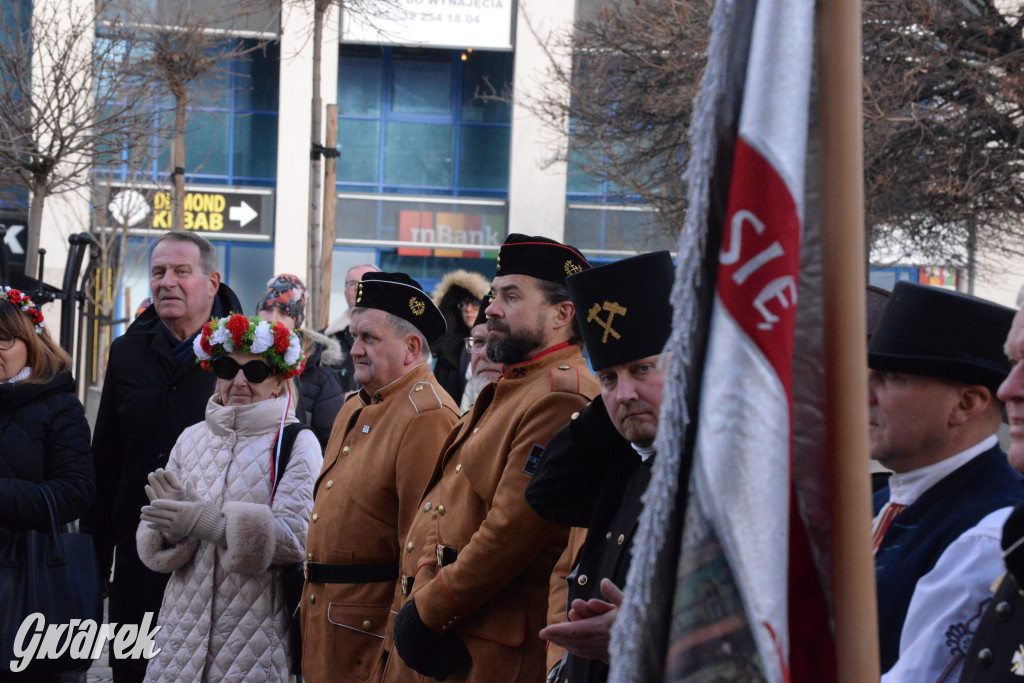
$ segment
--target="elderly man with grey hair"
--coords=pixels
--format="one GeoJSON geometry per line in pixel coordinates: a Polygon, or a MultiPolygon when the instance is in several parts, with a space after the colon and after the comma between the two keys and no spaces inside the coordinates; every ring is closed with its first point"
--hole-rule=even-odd
{"type": "MultiPolygon", "coordinates": [[[[215,249],[209,241],[196,233],[175,231],[161,236],[151,253],[150,281],[153,304],[139,315],[124,334],[113,342],[93,434],[92,450],[96,471],[97,496],[93,507],[82,520],[82,531],[92,534],[103,576],[108,576],[113,565],[114,572],[109,585],[109,622],[140,625],[146,612],[158,613],[168,575],[154,573],[140,563],[134,538],[139,521],[138,510],[148,502],[144,489],[149,473],[167,464],[167,457],[183,429],[201,421],[216,378],[196,364],[192,341],[212,315],[220,316],[243,310],[237,296],[220,280],[215,249]]],[[[115,659],[111,648],[111,663],[115,681],[142,681],[147,662],[143,660],[115,659]]]]}

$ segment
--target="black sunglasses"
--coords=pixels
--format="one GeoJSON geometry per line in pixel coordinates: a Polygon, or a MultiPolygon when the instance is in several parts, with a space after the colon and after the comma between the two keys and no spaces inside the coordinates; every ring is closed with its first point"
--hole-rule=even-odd
{"type": "Polygon", "coordinates": [[[212,359],[211,364],[214,373],[218,378],[226,380],[234,379],[241,368],[246,380],[252,383],[261,383],[269,377],[272,371],[270,365],[258,360],[254,360],[242,365],[230,357],[223,356],[212,359]]]}

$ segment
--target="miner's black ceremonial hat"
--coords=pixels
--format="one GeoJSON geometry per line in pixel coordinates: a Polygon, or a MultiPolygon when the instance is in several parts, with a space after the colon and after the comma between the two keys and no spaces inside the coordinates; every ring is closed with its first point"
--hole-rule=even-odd
{"type": "Polygon", "coordinates": [[[876,370],[929,376],[985,386],[994,394],[1011,369],[1011,365],[1004,352],[1004,345],[1015,313],[1012,309],[969,295],[936,287],[901,281],[895,286],[868,345],[868,366],[876,370]]]}
{"type": "Polygon", "coordinates": [[[539,279],[563,284],[566,277],[591,268],[590,264],[576,248],[545,237],[524,235],[516,233],[508,235],[499,250],[496,269],[496,277],[517,274],[527,275],[539,279]]]}
{"type": "Polygon", "coordinates": [[[660,354],[671,332],[672,312],[670,297],[674,276],[674,268],[668,251],[658,251],[603,265],[569,277],[566,282],[575,308],[575,313],[593,368],[597,370],[660,354]]]}
{"type": "Polygon", "coordinates": [[[370,272],[364,274],[358,285],[355,307],[378,309],[394,315],[411,323],[423,334],[429,344],[445,334],[447,327],[443,314],[423,290],[419,283],[404,273],[370,272]]]}
{"type": "Polygon", "coordinates": [[[482,324],[485,324],[487,317],[485,312],[487,307],[490,306],[494,299],[494,295],[492,293],[488,293],[481,298],[478,313],[475,319],[472,328],[482,324]]]}

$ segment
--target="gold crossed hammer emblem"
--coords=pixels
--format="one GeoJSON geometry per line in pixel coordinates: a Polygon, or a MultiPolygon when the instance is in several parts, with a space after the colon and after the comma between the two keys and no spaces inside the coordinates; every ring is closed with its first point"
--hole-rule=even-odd
{"type": "Polygon", "coordinates": [[[600,343],[605,344],[610,333],[615,339],[621,339],[621,335],[612,327],[612,321],[615,315],[619,315],[623,316],[627,313],[627,309],[616,302],[604,301],[603,306],[596,303],[589,309],[587,317],[587,322],[595,322],[605,330],[600,343]],[[608,312],[607,317],[603,320],[597,315],[603,310],[608,312]]]}

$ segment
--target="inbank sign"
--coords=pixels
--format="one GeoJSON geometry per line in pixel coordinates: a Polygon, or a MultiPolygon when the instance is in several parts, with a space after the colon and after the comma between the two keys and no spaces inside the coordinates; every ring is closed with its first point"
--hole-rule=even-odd
{"type": "Polygon", "coordinates": [[[432,248],[399,247],[398,255],[479,258],[484,250],[496,250],[504,239],[505,231],[505,219],[503,215],[489,214],[474,214],[403,210],[399,214],[399,239],[404,242],[433,243],[448,245],[478,246],[485,249],[471,250],[452,248],[432,248]]]}

